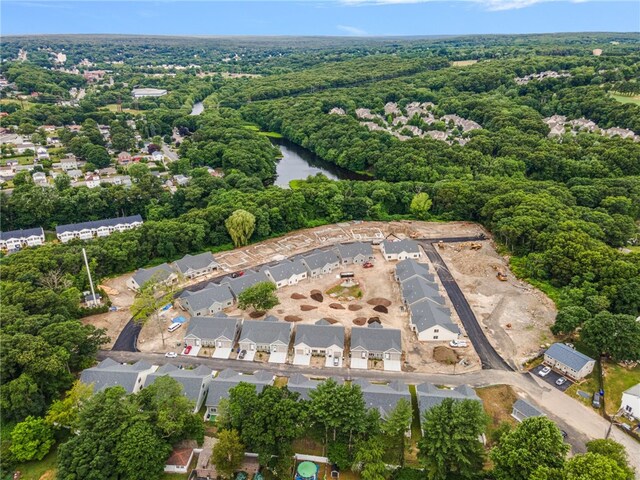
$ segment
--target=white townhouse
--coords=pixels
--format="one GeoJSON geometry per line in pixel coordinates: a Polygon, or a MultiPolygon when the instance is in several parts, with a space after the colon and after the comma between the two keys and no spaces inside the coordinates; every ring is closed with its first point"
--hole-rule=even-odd
{"type": "Polygon", "coordinates": [[[56,233],[58,238],[61,242],[65,243],[73,239],[89,240],[95,237],[104,237],[116,232],[121,232],[142,226],[143,222],[141,215],[133,215],[135,216],[122,217],[64,225],[56,227],[56,233]]]}
{"type": "Polygon", "coordinates": [[[32,247],[33,246],[38,246],[44,244],[45,240],[44,232],[41,226],[36,228],[4,232],[0,232],[0,250],[7,251],[14,251],[26,246],[32,247]]]}

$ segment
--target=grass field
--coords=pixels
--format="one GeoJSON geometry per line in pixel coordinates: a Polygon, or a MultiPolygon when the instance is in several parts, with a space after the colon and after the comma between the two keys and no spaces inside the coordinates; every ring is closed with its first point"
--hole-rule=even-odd
{"type": "Polygon", "coordinates": [[[629,369],[616,364],[606,363],[603,365],[604,375],[605,405],[606,411],[610,414],[614,414],[620,406],[623,392],[636,384],[640,383],[640,366],[637,366],[633,369],[629,369]]]}
{"type": "Polygon", "coordinates": [[[54,480],[56,475],[57,451],[57,444],[52,449],[52,450],[43,460],[21,463],[16,466],[15,470],[21,472],[20,480],[54,480]]]}
{"type": "Polygon", "coordinates": [[[517,399],[517,396],[512,388],[508,385],[495,385],[476,389],[476,392],[483,401],[483,406],[487,415],[491,418],[487,429],[487,433],[490,438],[492,432],[498,428],[501,423],[506,422],[515,425],[516,423],[515,419],[511,416],[513,405],[517,399]]]}
{"type": "Polygon", "coordinates": [[[611,97],[623,104],[630,103],[637,105],[640,105],[640,95],[635,95],[631,96],[615,94],[611,93],[611,97]]]}
{"type": "Polygon", "coordinates": [[[12,104],[12,103],[16,104],[20,107],[21,105],[25,109],[33,108],[34,104],[28,101],[22,101],[14,99],[7,98],[3,98],[1,99],[0,100],[0,104],[12,104]]]}
{"type": "Polygon", "coordinates": [[[478,62],[478,60],[465,60],[463,61],[454,61],[452,62],[452,66],[457,67],[463,67],[472,65],[478,62]]]}
{"type": "MultiPolygon", "coordinates": [[[[145,112],[142,110],[133,109],[127,108],[123,108],[121,112],[135,114],[139,114],[145,112]]],[[[113,112],[117,112],[118,105],[116,104],[109,104],[104,107],[101,107],[113,112]]]]}

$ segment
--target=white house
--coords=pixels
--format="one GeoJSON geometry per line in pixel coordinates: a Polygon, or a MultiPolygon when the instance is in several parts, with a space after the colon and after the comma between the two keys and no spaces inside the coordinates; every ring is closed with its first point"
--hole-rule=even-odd
{"type": "Polygon", "coordinates": [[[374,260],[374,256],[372,247],[370,243],[358,242],[346,244],[340,244],[336,246],[335,251],[340,259],[342,264],[362,264],[374,260]]]}
{"type": "Polygon", "coordinates": [[[311,253],[300,258],[307,268],[310,277],[313,278],[330,273],[340,265],[340,261],[335,252],[331,250],[321,251],[323,250],[316,250],[311,253]]]}
{"type": "Polygon", "coordinates": [[[187,254],[181,259],[174,262],[175,269],[180,272],[183,277],[191,279],[208,274],[214,271],[220,266],[211,252],[205,252],[200,254],[194,255],[187,254]]]}
{"type": "Polygon", "coordinates": [[[382,360],[384,370],[391,371],[401,371],[402,346],[401,337],[401,330],[376,327],[370,326],[376,324],[372,324],[367,327],[353,327],[351,331],[351,358],[350,367],[356,369],[368,369],[368,360],[382,360]]]}
{"type": "Polygon", "coordinates": [[[45,186],[49,183],[47,181],[46,174],[43,172],[36,172],[31,175],[35,184],[41,186],[45,186]]]}
{"type": "Polygon", "coordinates": [[[268,361],[271,363],[285,363],[288,355],[288,351],[291,333],[293,325],[289,322],[278,321],[276,317],[268,317],[264,320],[245,320],[242,325],[238,343],[240,349],[245,351],[245,355],[244,360],[251,361],[254,359],[257,352],[262,352],[269,353],[269,357],[268,361]]]}
{"type": "Polygon", "coordinates": [[[519,398],[514,404],[512,410],[511,416],[519,422],[532,417],[545,416],[545,414],[529,403],[519,398]]]}
{"type": "Polygon", "coordinates": [[[210,283],[204,288],[194,292],[186,290],[181,294],[178,301],[181,306],[189,312],[192,317],[215,315],[223,310],[232,306],[234,301],[232,293],[227,285],[218,285],[214,283],[210,283]]]}
{"type": "Polygon", "coordinates": [[[313,356],[325,357],[325,367],[341,367],[343,362],[345,337],[345,330],[343,326],[326,324],[322,320],[314,324],[301,324],[296,326],[296,331],[294,343],[294,354],[293,365],[309,365],[313,356]]]}
{"type": "Polygon", "coordinates": [[[278,289],[285,286],[296,285],[301,281],[306,279],[308,274],[307,269],[301,260],[298,259],[293,261],[287,260],[282,261],[271,267],[271,266],[264,268],[266,274],[276,285],[278,289]]]}
{"type": "Polygon", "coordinates": [[[183,444],[174,447],[170,456],[166,461],[164,468],[164,472],[169,473],[187,474],[194,455],[194,447],[197,446],[194,442],[182,442],[183,444]]]}
{"type": "Polygon", "coordinates": [[[5,232],[0,232],[0,250],[9,251],[13,251],[25,246],[38,246],[44,244],[45,240],[45,236],[42,227],[35,228],[5,232]]]}
{"type": "Polygon", "coordinates": [[[107,236],[115,232],[121,232],[142,226],[143,222],[141,215],[133,215],[133,216],[99,220],[58,226],[56,228],[56,233],[58,238],[61,242],[65,243],[75,238],[86,240],[96,237],[107,236]]]}
{"type": "Polygon", "coordinates": [[[396,241],[386,240],[381,243],[381,248],[384,258],[389,261],[394,260],[419,259],[422,255],[419,244],[413,240],[405,239],[396,241]]]}
{"type": "Polygon", "coordinates": [[[622,398],[621,409],[624,413],[640,421],[640,383],[634,386],[623,392],[622,398]]]}
{"type": "Polygon", "coordinates": [[[168,264],[165,263],[158,266],[146,269],[138,269],[133,276],[128,279],[126,283],[128,288],[134,291],[138,291],[148,282],[152,281],[159,284],[169,285],[178,282],[178,277],[176,273],[168,264]]]}
{"type": "Polygon", "coordinates": [[[109,358],[107,358],[94,367],[85,370],[81,373],[80,380],[83,384],[93,385],[94,392],[98,392],[107,388],[115,386],[122,386],[129,394],[136,393],[142,389],[145,384],[147,376],[155,371],[158,367],[141,360],[131,365],[119,363],[109,358]]]}
{"type": "Polygon", "coordinates": [[[184,340],[184,342],[187,346],[198,347],[215,347],[212,358],[219,358],[228,359],[231,353],[240,329],[240,319],[221,315],[217,317],[193,317],[189,322],[184,340]]]}
{"type": "Polygon", "coordinates": [[[562,343],[555,343],[544,353],[544,363],[572,378],[572,379],[579,380],[591,373],[595,364],[595,360],[562,343]]]}

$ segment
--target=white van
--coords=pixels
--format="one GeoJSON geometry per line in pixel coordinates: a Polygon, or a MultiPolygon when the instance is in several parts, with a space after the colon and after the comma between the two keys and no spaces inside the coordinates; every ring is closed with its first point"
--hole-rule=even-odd
{"type": "Polygon", "coordinates": [[[171,332],[173,332],[179,328],[180,328],[182,324],[180,323],[173,323],[168,327],[168,331],[171,332]]]}

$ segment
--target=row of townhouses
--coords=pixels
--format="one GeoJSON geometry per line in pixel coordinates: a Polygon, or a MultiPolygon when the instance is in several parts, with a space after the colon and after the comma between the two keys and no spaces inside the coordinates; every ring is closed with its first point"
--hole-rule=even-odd
{"type": "Polygon", "coordinates": [[[24,247],[30,247],[42,245],[45,241],[45,236],[42,227],[38,227],[34,228],[4,232],[0,232],[0,250],[10,252],[16,251],[24,247]]]}
{"type": "Polygon", "coordinates": [[[139,214],[134,216],[122,217],[64,225],[56,226],[56,233],[57,237],[63,244],[74,239],[89,240],[98,237],[103,237],[108,236],[115,232],[121,232],[139,227],[143,224],[143,219],[139,214]]]}

